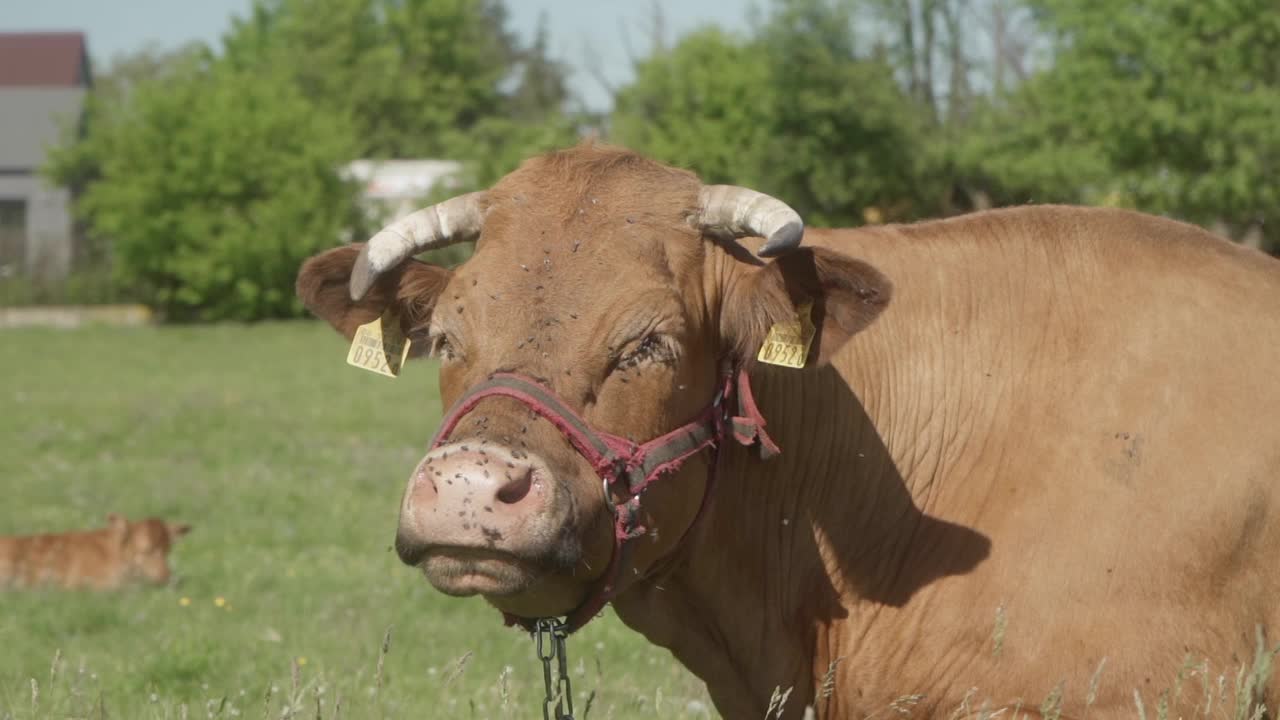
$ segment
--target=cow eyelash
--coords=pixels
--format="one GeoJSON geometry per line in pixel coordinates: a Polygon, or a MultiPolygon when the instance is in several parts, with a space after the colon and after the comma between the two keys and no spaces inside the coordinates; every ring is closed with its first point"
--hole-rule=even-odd
{"type": "Polygon", "coordinates": [[[433,333],[428,335],[426,340],[427,354],[442,361],[451,361],[456,359],[457,353],[452,342],[445,333],[433,333]]]}
{"type": "Polygon", "coordinates": [[[660,362],[669,364],[675,360],[675,353],[672,344],[666,337],[655,333],[646,336],[637,347],[624,355],[616,362],[615,369],[626,370],[636,367],[644,362],[660,362]]]}

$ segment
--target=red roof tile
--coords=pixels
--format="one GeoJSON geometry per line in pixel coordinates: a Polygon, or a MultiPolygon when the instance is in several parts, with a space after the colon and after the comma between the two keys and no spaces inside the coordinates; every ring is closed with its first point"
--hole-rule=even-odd
{"type": "Polygon", "coordinates": [[[76,32],[43,33],[0,33],[0,86],[51,86],[74,87],[88,84],[88,78],[82,75],[87,71],[84,34],[76,32]]]}

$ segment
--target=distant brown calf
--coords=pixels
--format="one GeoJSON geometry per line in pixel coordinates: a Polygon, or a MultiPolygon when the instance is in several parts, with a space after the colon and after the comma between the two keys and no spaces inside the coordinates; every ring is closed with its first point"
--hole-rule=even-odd
{"type": "Polygon", "coordinates": [[[109,514],[107,527],[98,530],[0,538],[0,588],[57,587],[61,588],[114,589],[135,581],[164,584],[170,577],[167,555],[174,541],[191,530],[189,525],[166,522],[156,517],[133,522],[119,515],[109,514]]]}

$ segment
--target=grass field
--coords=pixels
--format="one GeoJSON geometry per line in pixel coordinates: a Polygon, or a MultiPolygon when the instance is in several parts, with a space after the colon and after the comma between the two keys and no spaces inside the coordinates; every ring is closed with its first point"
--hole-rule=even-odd
{"type": "MultiPolygon", "coordinates": [[[[440,414],[433,366],[412,365],[395,381],[345,366],[345,344],[326,327],[311,322],[202,328],[0,332],[0,534],[16,534],[102,526],[107,512],[163,516],[195,525],[171,557],[177,579],[171,587],[108,593],[11,593],[0,595],[0,719],[55,718],[540,718],[541,669],[528,636],[502,627],[498,613],[478,599],[459,601],[435,593],[416,572],[401,565],[390,548],[400,493],[440,414]],[[389,627],[389,651],[381,651],[389,627]]],[[[609,614],[570,639],[569,656],[579,718],[605,718],[714,717],[701,684],[609,614]]]]}

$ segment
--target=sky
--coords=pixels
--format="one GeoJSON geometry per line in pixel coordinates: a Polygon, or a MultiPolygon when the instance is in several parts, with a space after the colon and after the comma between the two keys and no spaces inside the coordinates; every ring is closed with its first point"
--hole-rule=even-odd
{"type": "MultiPolygon", "coordinates": [[[[0,31],[77,30],[86,33],[92,59],[98,69],[106,68],[114,55],[143,49],[149,46],[172,47],[194,39],[216,44],[234,16],[247,14],[253,0],[0,0],[0,31]]],[[[630,52],[645,53],[653,4],[640,0],[506,0],[511,17],[510,27],[526,38],[531,37],[543,12],[547,16],[553,55],[573,67],[572,87],[591,109],[604,110],[610,105],[609,93],[596,76],[602,75],[615,86],[630,78],[630,52]]],[[[761,0],[655,0],[663,16],[669,39],[711,22],[738,31],[747,29],[750,9],[761,5],[761,0]]]]}

